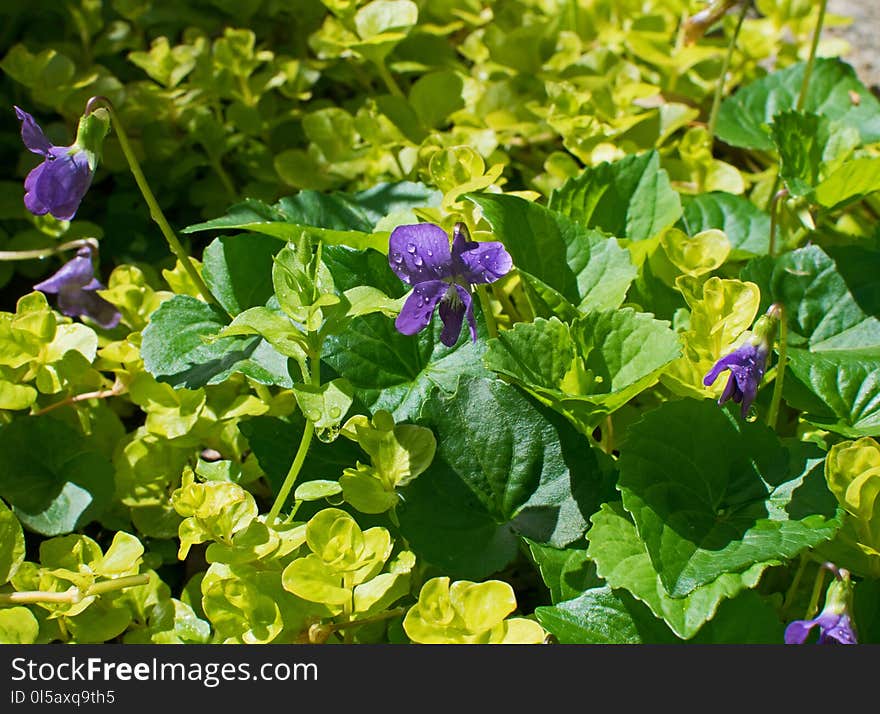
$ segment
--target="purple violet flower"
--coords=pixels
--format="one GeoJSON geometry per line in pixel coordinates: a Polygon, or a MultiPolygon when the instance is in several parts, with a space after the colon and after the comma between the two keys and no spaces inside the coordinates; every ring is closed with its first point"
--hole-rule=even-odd
{"type": "Polygon", "coordinates": [[[741,414],[744,419],[757,394],[758,388],[764,376],[777,323],[781,314],[780,305],[774,304],[768,309],[767,313],[758,319],[746,342],[718,360],[704,377],[703,382],[704,386],[711,386],[725,369],[730,372],[727,383],[718,401],[720,406],[730,399],[742,405],[741,414]]]}
{"type": "Polygon", "coordinates": [[[59,220],[69,220],[73,218],[92,180],[93,170],[88,153],[76,143],[70,146],[55,146],[47,138],[32,116],[16,106],[14,111],[21,122],[21,137],[27,149],[44,157],[44,161],[33,169],[26,178],[24,185],[25,191],[24,202],[27,209],[36,216],[49,213],[59,220]]]}
{"type": "Polygon", "coordinates": [[[476,342],[476,329],[471,290],[471,285],[493,283],[512,269],[512,259],[501,242],[476,242],[468,240],[466,227],[461,223],[456,223],[451,251],[448,234],[440,226],[430,223],[397,226],[391,234],[389,244],[389,265],[401,280],[414,287],[395,321],[396,330],[406,335],[416,334],[429,324],[436,307],[444,326],[440,338],[443,345],[452,346],[458,341],[464,317],[466,315],[472,340],[476,342]]]}
{"type": "Polygon", "coordinates": [[[799,620],[791,622],[786,628],[784,638],[786,644],[803,644],[814,627],[819,625],[819,635],[817,644],[857,644],[857,638],[849,612],[851,608],[852,588],[848,571],[837,567],[830,563],[824,565],[835,574],[835,579],[828,587],[824,608],[818,616],[810,620],[799,620]]]}
{"type": "Polygon", "coordinates": [[[33,286],[35,290],[57,295],[58,310],[69,317],[87,316],[102,328],[111,329],[119,323],[121,315],[117,308],[95,292],[106,287],[94,277],[93,246],[87,244],[79,248],[75,257],[66,263],[55,273],[45,280],[33,286]]]}
{"type": "Polygon", "coordinates": [[[723,370],[729,370],[730,374],[726,385],[718,401],[719,405],[723,404],[730,399],[737,403],[742,403],[741,415],[745,418],[752,403],[756,397],[757,391],[764,374],[769,353],[769,348],[763,345],[746,342],[732,352],[718,360],[704,378],[703,382],[706,387],[712,385],[723,370]]]}

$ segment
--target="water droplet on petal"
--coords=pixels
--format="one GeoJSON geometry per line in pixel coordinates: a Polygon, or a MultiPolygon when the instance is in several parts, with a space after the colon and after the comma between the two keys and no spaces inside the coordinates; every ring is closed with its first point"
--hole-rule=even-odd
{"type": "Polygon", "coordinates": [[[309,410],[306,412],[306,416],[310,421],[314,422],[318,421],[321,417],[320,411],[314,410],[309,410]]]}
{"type": "Polygon", "coordinates": [[[413,258],[413,263],[417,266],[422,266],[424,262],[421,256],[417,255],[416,254],[413,258]]]}
{"type": "Polygon", "coordinates": [[[406,247],[407,253],[408,251],[411,255],[412,254],[416,252],[416,248],[415,244],[411,243],[408,243],[406,247]]]}
{"type": "Polygon", "coordinates": [[[342,412],[340,408],[336,407],[331,407],[329,410],[329,416],[333,419],[338,419],[342,416],[342,412]]]}

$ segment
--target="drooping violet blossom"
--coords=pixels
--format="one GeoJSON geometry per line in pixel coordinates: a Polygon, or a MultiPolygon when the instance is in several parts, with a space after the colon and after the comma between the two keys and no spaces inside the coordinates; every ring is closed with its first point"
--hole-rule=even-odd
{"type": "Polygon", "coordinates": [[[731,373],[718,402],[720,406],[730,399],[737,403],[741,403],[741,413],[744,419],[757,394],[758,388],[764,376],[776,328],[781,312],[779,305],[775,304],[768,309],[767,313],[759,318],[747,339],[743,344],[718,360],[704,377],[703,382],[705,386],[711,386],[725,369],[731,373]]]}
{"type": "Polygon", "coordinates": [[[850,613],[852,598],[852,586],[848,571],[828,563],[824,565],[835,574],[835,579],[828,587],[824,608],[817,617],[809,620],[799,620],[791,622],[786,628],[784,638],[786,644],[804,644],[810,632],[814,627],[819,626],[819,635],[817,644],[857,644],[857,639],[850,613]]]}
{"type": "Polygon", "coordinates": [[[21,137],[27,149],[44,157],[44,161],[33,169],[26,178],[24,185],[25,191],[24,202],[27,209],[36,216],[48,213],[60,220],[71,220],[92,181],[93,171],[88,152],[76,143],[70,146],[55,146],[47,138],[32,116],[16,106],[14,111],[21,122],[21,137]]]}
{"type": "Polygon", "coordinates": [[[455,346],[460,334],[463,320],[466,315],[472,340],[476,342],[476,327],[471,289],[472,285],[493,283],[512,269],[512,259],[501,242],[476,242],[468,240],[466,227],[460,223],[456,224],[451,249],[448,234],[440,226],[430,223],[397,226],[391,234],[389,244],[389,265],[401,280],[413,288],[395,322],[396,330],[406,335],[414,335],[428,326],[437,307],[443,326],[440,341],[447,346],[455,346]]]}
{"type": "Polygon", "coordinates": [[[45,280],[33,286],[35,290],[58,295],[57,302],[59,311],[70,317],[89,317],[102,328],[111,329],[119,323],[122,314],[113,305],[95,292],[106,287],[94,276],[93,247],[87,244],[80,248],[75,257],[66,263],[55,273],[45,280]]]}

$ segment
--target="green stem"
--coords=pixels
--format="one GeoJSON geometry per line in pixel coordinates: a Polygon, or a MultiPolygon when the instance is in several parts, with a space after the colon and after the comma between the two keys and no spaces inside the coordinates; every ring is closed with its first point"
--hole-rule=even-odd
{"type": "Polygon", "coordinates": [[[223,186],[230,201],[235,201],[237,198],[235,187],[229,175],[222,166],[220,159],[211,154],[208,154],[209,163],[223,186]]]}
{"type": "Polygon", "coordinates": [[[404,94],[394,78],[383,61],[378,61],[374,63],[382,80],[391,94],[404,99],[404,94]]]}
{"type": "Polygon", "coordinates": [[[578,0],[569,0],[567,5],[568,17],[568,21],[570,29],[573,33],[578,34],[578,24],[579,13],[578,0]]]}
{"type": "Polygon", "coordinates": [[[775,430],[782,397],[784,377],[787,359],[787,316],[785,308],[780,305],[778,348],[778,358],[771,401],[767,416],[767,424],[771,429],[775,430]]]}
{"type": "Polygon", "coordinates": [[[710,142],[714,142],[716,126],[721,103],[724,93],[727,75],[741,29],[748,10],[751,4],[750,0],[744,0],[741,11],[733,34],[728,45],[727,51],[722,65],[720,77],[714,93],[713,102],[707,127],[710,139],[710,142]]]}
{"type": "Polygon", "coordinates": [[[477,287],[477,292],[486,324],[489,337],[494,338],[498,336],[498,330],[491,307],[491,302],[486,291],[485,286],[481,285],[477,287]]]}
{"type": "MultiPolygon", "coordinates": [[[[344,623],[351,623],[354,606],[353,602],[354,592],[354,585],[352,572],[343,574],[343,587],[352,594],[343,606],[343,613],[344,623]]],[[[353,633],[349,627],[344,630],[344,644],[353,644],[353,633]]]]}
{"type": "Polygon", "coordinates": [[[135,587],[148,584],[150,577],[148,573],[111,579],[96,583],[84,591],[75,586],[73,586],[62,592],[38,591],[23,591],[0,594],[0,605],[13,605],[43,603],[75,604],[90,596],[96,596],[129,587],[135,587]]]}
{"type": "Polygon", "coordinates": [[[810,561],[806,554],[802,553],[800,557],[798,568],[792,581],[786,593],[780,612],[780,617],[784,620],[786,615],[792,604],[807,566],[810,561]]]}
{"type": "Polygon", "coordinates": [[[84,238],[70,241],[56,246],[40,249],[13,251],[0,251],[0,261],[7,261],[37,259],[48,257],[67,250],[77,249],[86,245],[90,245],[96,250],[98,246],[98,242],[93,238],[84,238]]]}
{"type": "Polygon", "coordinates": [[[404,607],[400,607],[365,618],[339,623],[332,623],[326,627],[332,632],[352,628],[383,621],[406,613],[408,608],[404,607]]]}
{"type": "Polygon", "coordinates": [[[810,619],[814,616],[818,609],[818,605],[824,583],[825,573],[826,572],[825,568],[820,565],[817,572],[812,591],[810,601],[805,614],[805,619],[810,619]]]}
{"type": "Polygon", "coordinates": [[[170,226],[151,190],[113,105],[107,97],[97,96],[89,100],[86,107],[86,113],[90,113],[99,105],[105,106],[108,110],[121,148],[140,191],[149,208],[151,217],[157,225],[165,238],[172,252],[184,268],[206,302],[224,310],[207,287],[188,254],[170,226]]]}
{"type": "Polygon", "coordinates": [[[827,0],[820,0],[819,5],[819,12],[812,40],[811,47],[796,107],[797,111],[802,111],[805,104],[811,77],[815,61],[817,50],[826,12],[827,0]]]}
{"type": "MultiPolygon", "coordinates": [[[[291,466],[268,514],[266,522],[270,526],[274,524],[296,480],[305,460],[315,429],[314,423],[305,416],[306,422],[299,446],[291,466]]],[[[320,348],[311,355],[312,365],[310,382],[314,386],[320,386],[320,348]]]]}
{"type": "Polygon", "coordinates": [[[776,236],[778,225],[778,219],[779,205],[783,199],[789,195],[788,189],[783,188],[775,193],[770,206],[770,229],[768,245],[768,255],[775,258],[776,252],[776,236]]]}

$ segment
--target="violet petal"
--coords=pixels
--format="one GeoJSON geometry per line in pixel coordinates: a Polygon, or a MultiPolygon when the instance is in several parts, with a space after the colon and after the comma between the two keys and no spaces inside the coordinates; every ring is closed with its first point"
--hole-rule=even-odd
{"type": "Polygon", "coordinates": [[[70,155],[66,149],[60,150],[56,147],[51,153],[57,157],[53,160],[45,160],[42,171],[33,183],[33,192],[38,202],[49,209],[50,213],[58,220],[69,220],[73,218],[92,180],[92,172],[89,166],[87,157],[83,151],[70,155]]]}
{"type": "Polygon", "coordinates": [[[492,283],[509,272],[513,266],[512,258],[506,250],[502,243],[495,241],[472,244],[476,246],[461,253],[458,257],[461,264],[461,275],[469,284],[483,284],[492,283]]]}
{"type": "Polygon", "coordinates": [[[448,347],[454,346],[459,339],[463,318],[467,316],[471,337],[474,342],[476,341],[476,326],[474,314],[472,297],[468,291],[461,286],[457,285],[455,287],[458,296],[456,300],[442,300],[439,307],[439,314],[444,326],[440,337],[441,343],[448,347]]]}
{"type": "Polygon", "coordinates": [[[30,171],[25,179],[24,186],[25,191],[24,200],[24,204],[28,211],[34,215],[46,215],[49,211],[49,207],[41,201],[36,192],[36,187],[45,168],[48,162],[43,162],[30,171]]]}
{"type": "Polygon", "coordinates": [[[21,127],[21,136],[24,144],[31,152],[45,156],[47,156],[53,145],[49,141],[40,127],[31,115],[15,105],[14,108],[17,118],[22,122],[21,127]]]}
{"type": "Polygon", "coordinates": [[[416,284],[408,297],[395,321],[395,328],[404,335],[412,335],[422,330],[430,323],[434,310],[449,288],[449,284],[442,280],[430,280],[416,284]]]}
{"type": "Polygon", "coordinates": [[[437,225],[429,223],[420,223],[399,226],[392,232],[389,241],[389,264],[392,269],[403,282],[412,285],[422,282],[441,279],[450,276],[452,272],[452,261],[447,233],[437,225]]]}
{"type": "Polygon", "coordinates": [[[803,644],[806,640],[813,627],[817,624],[815,620],[798,620],[790,623],[786,628],[784,634],[784,640],[786,644],[803,644]]]}
{"type": "Polygon", "coordinates": [[[94,267],[90,257],[79,254],[66,263],[49,278],[33,286],[37,290],[47,293],[60,293],[66,290],[74,289],[80,291],[94,279],[94,267]]]}

